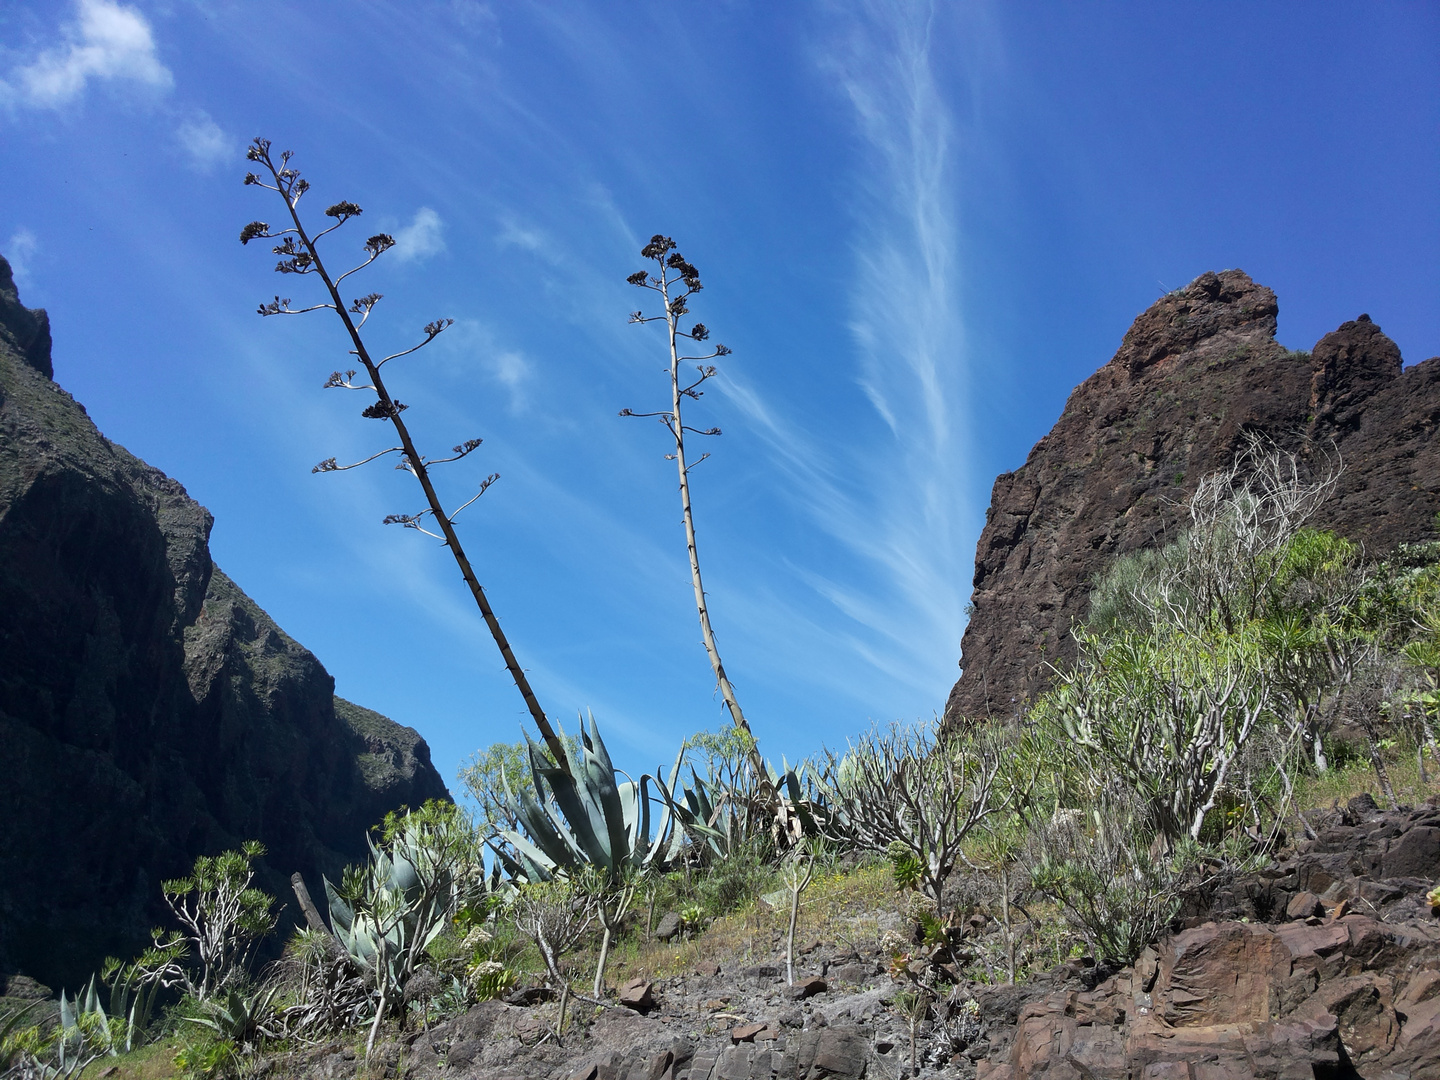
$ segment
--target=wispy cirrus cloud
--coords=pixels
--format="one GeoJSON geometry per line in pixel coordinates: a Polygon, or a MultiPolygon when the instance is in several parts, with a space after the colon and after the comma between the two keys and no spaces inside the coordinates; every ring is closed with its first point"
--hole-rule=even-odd
{"type": "Polygon", "coordinates": [[[0,87],[0,94],[18,103],[34,107],[59,108],[81,97],[92,81],[124,82],[164,90],[173,84],[172,74],[159,58],[150,24],[138,9],[107,0],[78,0],[75,20],[62,28],[63,44],[42,51],[33,61],[16,69],[0,87]]]}
{"type": "Polygon", "coordinates": [[[532,364],[521,351],[501,345],[490,328],[477,320],[461,318],[443,336],[437,344],[438,351],[457,367],[478,370],[486,381],[499,386],[507,394],[509,411],[513,414],[524,412],[528,402],[528,392],[532,377],[532,364]]]}
{"type": "Polygon", "coordinates": [[[883,426],[856,451],[799,430],[791,418],[774,411],[742,377],[729,379],[723,390],[776,448],[775,462],[788,472],[796,495],[817,523],[870,566],[874,576],[841,580],[810,570],[804,580],[836,611],[867,629],[866,659],[902,682],[930,682],[941,695],[954,673],[969,575],[970,508],[966,504],[966,353],[960,294],[960,237],[954,201],[957,148],[954,121],[936,77],[933,58],[934,7],[893,0],[873,0],[835,9],[830,38],[816,58],[820,72],[847,100],[860,148],[849,185],[854,264],[847,319],[855,349],[857,383],[883,426]]]}

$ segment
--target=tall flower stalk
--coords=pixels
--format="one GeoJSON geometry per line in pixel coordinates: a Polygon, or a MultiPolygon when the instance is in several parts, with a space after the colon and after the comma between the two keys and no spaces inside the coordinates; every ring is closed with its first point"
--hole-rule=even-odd
{"type": "Polygon", "coordinates": [[[625,408],[620,416],[657,418],[668,430],[673,440],[674,453],[665,455],[676,462],[683,522],[693,590],[704,645],[719,689],[735,729],[744,733],[748,744],[747,756],[761,786],[762,796],[773,803],[783,832],[788,832],[788,810],[773,784],[720,655],[714,635],[699,561],[690,488],[690,470],[710,456],[707,451],[691,462],[687,457],[686,434],[705,437],[721,435],[719,427],[700,429],[686,425],[682,410],[686,400],[698,400],[703,394],[702,385],[718,373],[709,361],[729,354],[731,350],[718,342],[701,356],[681,356],[681,340],[703,346],[710,336],[706,325],[696,321],[685,331],[680,321],[689,314],[688,299],[703,288],[697,269],[681,255],[672,239],[657,233],[641,251],[642,257],[655,263],[655,269],[638,271],[627,278],[628,283],[657,293],[663,303],[662,314],[648,315],[638,309],[630,314],[631,323],[664,322],[669,352],[670,408],[641,414],[625,408]],[[696,364],[693,380],[684,364],[696,364]]]}
{"type": "Polygon", "coordinates": [[[559,768],[566,769],[563,745],[546,716],[495,615],[454,528],[454,519],[500,477],[490,473],[473,497],[453,511],[446,510],[432,482],[430,466],[464,459],[482,443],[478,438],[467,439],[442,458],[425,458],[418,450],[401,414],[409,407],[391,396],[380,371],[388,362],[412,354],[427,345],[454,322],[443,318],[425,325],[421,342],[375,361],[359,332],[382,297],[377,292],[362,296],[346,307],[338,286],[347,278],[370,265],[396,242],[384,232],[369,237],[364,244],[365,260],[335,277],[327,269],[319,251],[318,241],[363,212],[357,204],[342,201],[327,208],[324,214],[335,222],[312,236],[303,225],[297,206],[310,186],[289,163],[293,152],[284,151],[275,162],[268,140],[256,138],[246,153],[248,160],[258,163],[264,174],[247,173],[244,182],[276,192],[283,201],[290,226],[272,231],[268,223],[257,221],[246,225],[239,238],[244,245],[255,239],[279,240],[272,250],[281,258],[275,269],[282,274],[315,274],[322,280],[330,300],[294,310],[289,301],[278,296],[257,308],[262,317],[329,309],[336,313],[351,340],[351,353],[363,366],[368,382],[355,383],[356,371],[332,372],[324,387],[373,391],[376,399],[361,414],[367,418],[389,420],[400,442],[356,462],[340,466],[333,457],[319,463],[312,471],[321,473],[345,471],[392,453],[401,454],[399,467],[417,478],[426,499],[426,507],[415,514],[389,514],[384,523],[401,525],[441,540],[450,550],[532,718],[559,768]],[[427,515],[438,532],[425,527],[427,515]]]}

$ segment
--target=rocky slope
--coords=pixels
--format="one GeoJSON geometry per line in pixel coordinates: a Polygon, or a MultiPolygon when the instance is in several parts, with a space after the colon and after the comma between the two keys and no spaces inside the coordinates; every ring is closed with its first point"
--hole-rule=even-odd
{"type": "MultiPolygon", "coordinates": [[[[1274,865],[1220,889],[1133,965],[1119,971],[1098,970],[1089,958],[1070,960],[1020,985],[960,983],[915,1029],[920,1076],[966,1080],[1303,1080],[1434,1080],[1440,1076],[1440,922],[1423,899],[1440,878],[1440,795],[1424,806],[1384,812],[1363,795],[1347,808],[1309,814],[1314,836],[1283,852],[1274,865]]],[[[531,987],[382,1045],[367,1074],[415,1080],[876,1080],[909,1075],[911,1037],[903,982],[890,974],[890,949],[906,948],[918,928],[891,906],[855,916],[843,941],[813,942],[798,962],[796,985],[787,985],[781,960],[699,950],[704,961],[688,973],[652,982],[637,979],[600,1007],[574,1000],[564,1041],[554,1038],[557,1005],[531,987]]],[[[337,1042],[262,1062],[267,1075],[341,1080],[365,1074],[355,1046],[337,1042]]],[[[981,948],[999,927],[978,911],[965,920],[964,948],[981,948]]]]}
{"type": "Polygon", "coordinates": [[[1440,807],[1381,812],[1367,795],[1343,811],[1322,816],[1316,838],[1302,843],[1274,866],[1224,892],[1210,918],[1192,918],[1188,927],[1147,950],[1138,963],[1097,984],[1063,985],[1057,973],[1007,994],[1002,1017],[989,1001],[986,1055],[979,1060],[978,1080],[1113,1080],[1204,1076],[1218,1080],[1311,1080],[1316,1077],[1410,1080],[1440,1077],[1440,923],[1422,900],[1440,876],[1440,807]]]}
{"type": "Polygon", "coordinates": [[[1311,455],[1338,452],[1345,468],[1338,490],[1319,523],[1363,542],[1373,551],[1432,536],[1440,499],[1440,356],[1403,370],[1399,349],[1365,314],[1323,337],[1310,354],[1288,351],[1276,342],[1276,294],[1237,270],[1206,274],[1158,301],[1134,322],[1113,359],[1073,391],[1056,426],[1035,445],[1021,469],[998,476],[977,550],[971,618],[962,641],[962,674],[946,702],[945,721],[953,726],[963,717],[1011,716],[1047,684],[1049,666],[1074,656],[1069,627],[1086,616],[1091,581],[1116,556],[1175,536],[1180,506],[1202,476],[1231,462],[1247,431],[1262,431],[1281,446],[1311,455]]]}
{"type": "Polygon", "coordinates": [[[131,955],[165,919],[158,882],[185,873],[195,857],[257,838],[269,847],[260,882],[284,902],[294,870],[315,878],[366,856],[364,831],[392,808],[449,796],[418,733],[333,696],[333,680],[312,654],[290,638],[212,562],[207,544],[212,517],[175,482],[104,438],[75,400],[52,381],[48,317],[19,305],[9,265],[0,258],[0,823],[0,973],[18,968],[53,986],[78,986],[108,953],[131,955]]]}

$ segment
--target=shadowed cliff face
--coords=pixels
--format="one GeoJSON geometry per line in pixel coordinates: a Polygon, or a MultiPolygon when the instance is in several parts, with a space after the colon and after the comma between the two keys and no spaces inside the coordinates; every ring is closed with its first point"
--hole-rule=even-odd
{"type": "Polygon", "coordinates": [[[79,404],[50,379],[49,319],[18,305],[8,265],[0,258],[0,823],[0,971],[18,968],[53,986],[77,987],[109,953],[128,957],[148,941],[148,927],[168,923],[158,883],[186,873],[194,859],[257,838],[268,846],[260,884],[285,902],[289,875],[298,869],[313,881],[367,856],[364,832],[391,809],[449,795],[418,733],[334,696],[333,680],[313,655],[289,637],[212,563],[207,543],[213,518],[177,483],[102,437],[79,404]]]}
{"type": "Polygon", "coordinates": [[[1345,468],[1336,494],[1322,511],[1319,522],[1378,551],[1431,536],[1440,502],[1440,357],[1403,370],[1398,347],[1365,315],[1325,336],[1310,354],[1289,352],[1275,341],[1277,306],[1275,293],[1235,270],[1203,275],[1186,288],[1163,297],[1134,322],[1113,359],[1073,391],[1056,426],[1035,445],[1021,469],[998,476],[977,550],[971,618],[962,642],[962,671],[944,710],[948,726],[966,717],[1013,716],[1048,684],[1052,666],[1074,657],[1070,627],[1086,617],[1092,582],[1116,556],[1175,538],[1185,500],[1205,474],[1229,464],[1248,430],[1263,432],[1281,446],[1313,457],[1338,452],[1345,468]]]}

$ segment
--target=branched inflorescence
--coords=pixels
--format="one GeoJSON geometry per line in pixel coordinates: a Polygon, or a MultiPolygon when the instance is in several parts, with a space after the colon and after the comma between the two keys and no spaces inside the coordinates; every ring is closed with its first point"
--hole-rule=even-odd
{"type": "Polygon", "coordinates": [[[297,206],[311,185],[291,165],[292,152],[284,151],[276,161],[269,140],[256,138],[247,152],[247,159],[258,164],[261,172],[247,172],[243,182],[275,192],[283,199],[290,225],[273,230],[268,222],[252,221],[240,231],[242,245],[258,239],[276,241],[271,251],[280,257],[274,269],[281,274],[318,275],[329,298],[307,306],[293,308],[291,298],[276,296],[256,309],[261,316],[300,314],[322,309],[332,310],[343,323],[361,368],[332,372],[323,387],[371,392],[375,397],[361,412],[362,417],[390,422],[399,442],[349,464],[340,464],[334,456],[323,460],[311,470],[316,473],[344,472],[393,453],[400,455],[396,468],[413,474],[424,492],[427,504],[415,513],[387,514],[384,524],[400,524],[441,540],[451,551],[535,723],[558,761],[564,762],[563,748],[519,665],[453,528],[457,516],[474,502],[500,477],[489,474],[472,497],[452,511],[444,507],[432,483],[429,468],[467,458],[482,442],[474,437],[454,446],[449,457],[426,458],[417,449],[402,416],[408,406],[391,395],[381,374],[387,363],[412,354],[427,345],[454,323],[445,317],[427,323],[417,344],[374,360],[359,333],[383,296],[374,291],[344,304],[339,286],[349,277],[363,270],[396,244],[393,237],[383,232],[368,237],[363,245],[364,258],[337,276],[332,276],[322,260],[318,242],[364,212],[356,203],[341,200],[324,210],[333,223],[311,236],[302,222],[297,206]],[[367,381],[355,381],[362,367],[367,381]]]}
{"type": "Polygon", "coordinates": [[[708,327],[697,321],[686,331],[680,321],[689,314],[689,299],[703,288],[697,268],[682,256],[671,238],[657,233],[641,251],[642,257],[655,263],[655,270],[640,270],[628,276],[627,283],[657,293],[662,303],[662,314],[648,315],[641,309],[630,313],[630,323],[664,322],[667,331],[671,398],[669,409],[646,412],[622,409],[620,416],[654,418],[667,428],[675,448],[666,457],[677,462],[683,519],[694,594],[704,644],[720,691],[735,727],[750,736],[748,757],[764,796],[774,807],[778,829],[787,837],[792,834],[792,817],[783,798],[774,787],[720,657],[712,627],[699,564],[689,482],[690,470],[710,456],[706,452],[694,461],[686,460],[686,435],[720,436],[720,427],[701,429],[685,424],[682,406],[703,396],[702,385],[717,375],[716,367],[708,362],[731,353],[725,345],[717,343],[698,356],[681,355],[681,342],[705,343],[711,338],[708,327]],[[683,365],[695,364],[696,377],[682,376],[683,365]]]}

